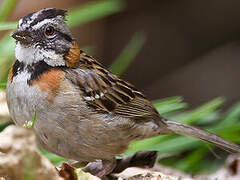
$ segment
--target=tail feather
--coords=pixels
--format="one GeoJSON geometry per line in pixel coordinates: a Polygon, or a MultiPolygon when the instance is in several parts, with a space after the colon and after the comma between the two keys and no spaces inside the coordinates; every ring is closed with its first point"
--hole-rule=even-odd
{"type": "Polygon", "coordinates": [[[230,142],[214,134],[202,129],[192,126],[188,125],[173,121],[166,120],[165,122],[167,125],[167,129],[174,133],[178,134],[185,135],[200,139],[201,140],[209,142],[229,152],[234,153],[239,153],[240,151],[240,146],[236,144],[230,142]]]}

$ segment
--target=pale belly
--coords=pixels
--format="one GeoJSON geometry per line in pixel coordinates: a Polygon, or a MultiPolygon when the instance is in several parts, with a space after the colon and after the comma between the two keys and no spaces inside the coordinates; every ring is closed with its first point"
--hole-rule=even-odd
{"type": "Polygon", "coordinates": [[[71,86],[67,89],[64,87],[56,96],[53,102],[48,102],[47,97],[48,93],[40,91],[38,86],[29,87],[27,84],[28,75],[23,73],[17,77],[19,78],[14,78],[12,83],[7,84],[7,100],[11,116],[16,124],[22,126],[27,121],[31,121],[33,117],[34,111],[36,111],[36,121],[34,125],[34,130],[37,137],[37,142],[40,146],[48,151],[55,153],[64,157],[81,161],[92,161],[96,159],[109,159],[118,154],[120,154],[126,150],[128,145],[134,138],[134,124],[127,122],[128,120],[106,114],[97,115],[92,112],[81,99],[79,92],[75,88],[71,88],[71,86]]]}

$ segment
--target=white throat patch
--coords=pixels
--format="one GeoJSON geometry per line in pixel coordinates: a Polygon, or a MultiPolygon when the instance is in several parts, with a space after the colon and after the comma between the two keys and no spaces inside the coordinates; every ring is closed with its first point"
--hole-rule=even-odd
{"type": "Polygon", "coordinates": [[[16,59],[17,59],[21,62],[23,62],[26,64],[32,64],[40,61],[43,60],[49,65],[52,66],[66,66],[65,61],[62,54],[56,54],[55,51],[51,50],[45,51],[47,50],[41,49],[35,46],[33,47],[26,47],[17,42],[16,45],[15,49],[15,53],[16,59]]]}

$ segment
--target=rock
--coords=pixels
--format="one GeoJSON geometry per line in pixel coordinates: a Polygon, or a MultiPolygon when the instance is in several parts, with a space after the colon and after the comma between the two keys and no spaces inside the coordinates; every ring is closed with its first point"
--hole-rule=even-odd
{"type": "MultiPolygon", "coordinates": [[[[157,168],[155,167],[151,169],[135,168],[129,168],[124,171],[121,173],[117,175],[114,175],[118,177],[118,180],[180,180],[178,179],[185,180],[194,180],[186,175],[178,175],[178,172],[177,175],[173,173],[169,173],[168,175],[161,172],[157,172],[155,169],[157,168]],[[170,174],[172,175],[169,175],[170,174]]],[[[161,169],[163,168],[162,166],[161,169]]]]}
{"type": "Polygon", "coordinates": [[[45,180],[49,179],[54,180],[64,180],[58,176],[58,172],[54,166],[50,162],[50,161],[40,154],[35,143],[35,137],[32,129],[27,129],[22,127],[12,126],[7,127],[0,135],[0,177],[7,177],[13,180],[35,179],[36,180],[45,180]]]}
{"type": "MultiPolygon", "coordinates": [[[[35,136],[32,130],[33,129],[29,129],[12,125],[6,128],[0,135],[0,179],[2,180],[1,177],[7,177],[12,180],[24,180],[28,178],[36,180],[45,180],[49,179],[54,180],[77,180],[84,179],[93,180],[97,180],[100,178],[95,177],[88,173],[81,171],[81,169],[76,169],[72,168],[65,163],[58,171],[53,164],[41,154],[38,149],[35,142],[35,136]],[[61,176],[60,178],[59,173],[61,176]]],[[[168,176],[163,174],[159,172],[154,172],[153,170],[137,168],[128,168],[122,173],[117,175],[119,180],[124,179],[128,179],[133,180],[137,179],[148,180],[152,179],[155,180],[178,180],[180,176],[168,176]]],[[[189,180],[186,178],[181,178],[184,180],[189,180]]]]}
{"type": "Polygon", "coordinates": [[[7,104],[6,99],[6,93],[5,91],[0,89],[0,121],[5,121],[3,122],[10,121],[11,119],[9,113],[7,104]]]}

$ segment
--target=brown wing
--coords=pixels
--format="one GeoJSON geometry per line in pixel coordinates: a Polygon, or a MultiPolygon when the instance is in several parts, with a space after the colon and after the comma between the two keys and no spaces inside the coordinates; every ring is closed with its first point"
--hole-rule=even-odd
{"type": "Polygon", "coordinates": [[[159,117],[158,113],[149,100],[147,100],[143,94],[134,88],[131,84],[127,82],[122,80],[104,68],[95,60],[91,57],[87,55],[83,52],[81,52],[80,59],[79,63],[73,68],[66,69],[67,74],[67,78],[71,80],[73,84],[77,85],[83,98],[89,106],[94,108],[99,111],[117,114],[121,116],[133,118],[144,118],[142,119],[151,118],[155,118],[159,117]]]}

